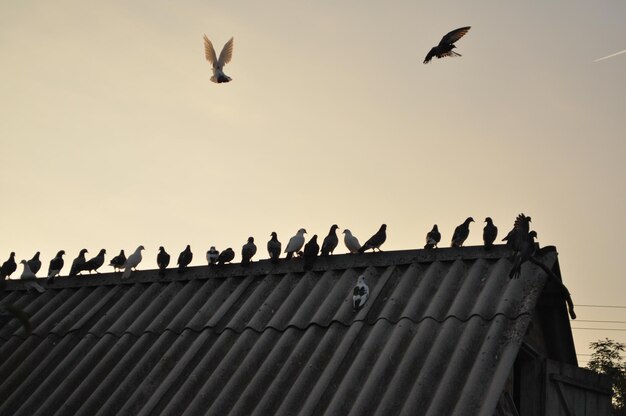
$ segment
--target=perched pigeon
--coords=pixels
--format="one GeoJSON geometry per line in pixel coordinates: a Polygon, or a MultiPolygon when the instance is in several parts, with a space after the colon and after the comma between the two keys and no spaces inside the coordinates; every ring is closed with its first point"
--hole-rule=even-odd
{"type": "Polygon", "coordinates": [[[338,239],[336,231],[339,227],[335,224],[331,226],[328,235],[324,239],[322,244],[320,256],[327,256],[333,253],[338,244],[338,239]]]}
{"type": "Polygon", "coordinates": [[[53,283],[55,276],[59,275],[64,265],[63,255],[65,255],[65,251],[61,250],[57,252],[55,257],[50,261],[49,266],[47,278],[47,283],[53,283]]]}
{"type": "Polygon", "coordinates": [[[204,35],[205,58],[212,66],[213,75],[210,80],[215,83],[226,83],[231,81],[231,78],[224,74],[223,69],[225,64],[229,63],[231,61],[232,57],[234,42],[234,38],[231,38],[224,46],[218,58],[217,57],[213,45],[206,35],[204,35]]]}
{"type": "Polygon", "coordinates": [[[10,277],[11,274],[17,269],[17,265],[15,261],[15,253],[11,252],[8,260],[4,262],[0,268],[0,280],[3,280],[10,277]]]}
{"type": "Polygon", "coordinates": [[[109,264],[109,266],[113,267],[115,272],[119,272],[123,267],[126,261],[126,256],[124,250],[122,249],[118,255],[112,258],[109,264]]]}
{"type": "Polygon", "coordinates": [[[345,234],[344,239],[344,243],[349,252],[353,254],[358,253],[361,246],[358,240],[355,236],[354,237],[349,229],[344,229],[343,234],[345,234]]]}
{"type": "Polygon", "coordinates": [[[469,234],[469,227],[470,223],[474,221],[472,217],[468,217],[464,222],[464,223],[456,227],[452,238],[451,245],[453,247],[462,247],[464,242],[468,238],[469,234]]]}
{"type": "Polygon", "coordinates": [[[386,238],[386,224],[382,224],[380,228],[370,239],[366,241],[363,245],[357,252],[362,253],[367,250],[371,248],[373,252],[377,249],[381,251],[379,247],[385,242],[386,238]]]}
{"type": "Polygon", "coordinates": [[[257,248],[254,242],[254,237],[249,237],[246,244],[242,245],[242,250],[241,252],[242,258],[241,262],[242,266],[247,266],[251,263],[251,258],[256,254],[257,248]]]}
{"type": "Polygon", "coordinates": [[[220,253],[218,257],[217,264],[223,264],[231,262],[234,258],[235,254],[232,248],[229,247],[220,253]]]}
{"type": "Polygon", "coordinates": [[[267,244],[267,248],[270,259],[273,264],[277,263],[281,253],[282,245],[280,241],[278,241],[276,232],[271,232],[271,238],[267,244]]]}
{"type": "Polygon", "coordinates": [[[215,265],[218,260],[220,254],[218,250],[216,250],[215,246],[211,246],[209,250],[207,251],[206,256],[207,261],[209,265],[215,265]]]}
{"type": "Polygon", "coordinates": [[[498,228],[493,224],[493,220],[488,216],[485,220],[486,224],[487,223],[483,230],[483,236],[484,246],[488,248],[492,247],[495,240],[497,236],[498,228]]]}
{"type": "Polygon", "coordinates": [[[426,238],[426,243],[424,247],[425,249],[429,249],[436,248],[441,239],[441,235],[438,229],[437,223],[436,225],[435,223],[431,231],[427,233],[426,238]]]}
{"type": "Polygon", "coordinates": [[[142,260],[142,256],[141,251],[146,249],[141,244],[126,260],[123,266],[124,271],[120,279],[127,279],[130,277],[132,269],[135,269],[142,260]]]}
{"type": "Polygon", "coordinates": [[[32,259],[28,260],[28,265],[33,274],[37,274],[41,267],[40,255],[40,251],[36,252],[32,259]]]}
{"type": "Polygon", "coordinates": [[[23,264],[23,271],[20,277],[20,279],[34,279],[37,277],[36,276],[32,271],[29,266],[28,262],[25,260],[21,260],[19,264],[23,264]]]}
{"type": "Polygon", "coordinates": [[[513,259],[513,266],[509,274],[509,278],[515,279],[520,277],[521,271],[521,265],[532,257],[536,251],[536,247],[534,239],[537,237],[537,233],[533,230],[526,234],[524,238],[520,238],[518,242],[518,251],[515,252],[513,259]]]}
{"type": "Polygon", "coordinates": [[[83,267],[86,262],[85,254],[88,253],[87,249],[82,249],[79,254],[78,257],[73,260],[69,274],[69,276],[75,276],[83,270],[83,267]]]}
{"type": "Polygon", "coordinates": [[[452,31],[445,35],[441,40],[439,44],[431,49],[427,55],[423,62],[425,64],[429,63],[433,57],[442,58],[448,56],[452,57],[461,55],[451,50],[457,47],[454,44],[468,32],[471,27],[467,26],[452,31]]]}
{"type": "Polygon", "coordinates": [[[163,246],[159,246],[159,252],[157,256],[157,264],[159,269],[159,273],[161,276],[165,274],[165,270],[168,266],[170,262],[170,256],[165,250],[163,246]]]}
{"type": "Polygon", "coordinates": [[[98,254],[98,255],[85,262],[85,263],[82,267],[83,272],[84,271],[89,271],[90,275],[92,270],[98,273],[97,269],[103,265],[104,263],[104,257],[106,253],[106,249],[101,249],[98,254]]]}
{"type": "Polygon", "coordinates": [[[365,281],[365,275],[359,275],[357,283],[353,290],[353,309],[358,312],[366,303],[369,296],[369,288],[365,281]]]}
{"type": "Polygon", "coordinates": [[[311,269],[315,261],[320,249],[319,245],[317,242],[317,235],[313,235],[313,237],[307,243],[304,248],[303,256],[304,264],[304,269],[306,270],[311,269]]]}
{"type": "Polygon", "coordinates": [[[177,261],[178,269],[178,273],[182,273],[191,262],[193,258],[193,253],[191,252],[190,245],[187,245],[184,251],[180,253],[177,261]]]}
{"type": "Polygon", "coordinates": [[[303,228],[298,230],[296,235],[290,238],[285,250],[286,255],[286,259],[291,259],[296,252],[296,254],[300,251],[304,244],[305,238],[304,240],[304,235],[307,231],[303,228]]]}

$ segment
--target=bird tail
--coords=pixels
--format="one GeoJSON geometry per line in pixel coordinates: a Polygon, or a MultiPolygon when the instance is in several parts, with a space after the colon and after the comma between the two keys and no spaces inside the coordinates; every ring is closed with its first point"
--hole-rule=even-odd
{"type": "Polygon", "coordinates": [[[364,245],[358,249],[358,253],[364,253],[367,249],[371,248],[367,245],[364,245]]]}
{"type": "Polygon", "coordinates": [[[127,269],[126,267],[121,277],[123,279],[128,279],[130,277],[131,273],[131,267],[128,267],[127,269]]]}
{"type": "Polygon", "coordinates": [[[521,256],[518,255],[520,254],[516,254],[512,268],[509,274],[509,278],[512,279],[518,279],[521,273],[521,256]]]}
{"type": "Polygon", "coordinates": [[[434,245],[430,243],[427,243],[424,247],[424,249],[433,249],[434,247],[434,245]]]}
{"type": "Polygon", "coordinates": [[[286,257],[287,260],[292,258],[293,256],[293,252],[287,252],[286,257]]]}

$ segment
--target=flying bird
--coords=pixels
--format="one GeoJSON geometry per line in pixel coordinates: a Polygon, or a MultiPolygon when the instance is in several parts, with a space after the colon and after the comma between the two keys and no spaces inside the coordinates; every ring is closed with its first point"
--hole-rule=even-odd
{"type": "Polygon", "coordinates": [[[313,235],[313,237],[307,243],[304,248],[303,256],[304,264],[304,269],[307,270],[311,269],[314,264],[320,249],[319,245],[317,242],[317,235],[313,235]]]}
{"type": "Polygon", "coordinates": [[[12,273],[17,269],[17,265],[15,261],[15,253],[11,252],[8,260],[4,262],[0,268],[0,280],[4,280],[7,278],[9,278],[12,273]]]}
{"type": "Polygon", "coordinates": [[[216,246],[211,246],[209,250],[207,251],[206,256],[207,261],[209,265],[215,265],[218,260],[220,252],[214,247],[216,246]]]}
{"type": "Polygon", "coordinates": [[[85,254],[88,253],[87,249],[81,249],[78,256],[73,260],[69,274],[69,276],[75,276],[83,270],[82,268],[86,262],[85,254]]]}
{"type": "Polygon", "coordinates": [[[184,251],[180,253],[177,261],[178,269],[178,273],[182,273],[191,262],[193,258],[193,253],[191,252],[190,245],[187,245],[184,251]]]}
{"type": "Polygon", "coordinates": [[[443,37],[437,46],[433,47],[428,53],[423,62],[425,64],[429,63],[433,57],[442,58],[448,56],[452,57],[461,55],[452,50],[457,47],[453,44],[460,39],[472,28],[468,26],[457,29],[450,32],[443,37]]]}
{"type": "Polygon", "coordinates": [[[217,58],[213,45],[206,35],[204,35],[205,58],[212,66],[213,75],[210,80],[215,83],[226,83],[232,80],[229,76],[225,75],[223,71],[224,65],[231,61],[232,57],[234,42],[234,38],[232,38],[225,44],[220,53],[219,58],[217,58]]]}
{"type": "Polygon", "coordinates": [[[127,279],[130,277],[132,269],[136,270],[137,265],[142,261],[142,256],[141,251],[146,249],[141,244],[126,260],[122,268],[124,268],[124,271],[120,279],[127,279]]]}
{"type": "Polygon", "coordinates": [[[28,265],[31,271],[36,275],[40,269],[41,267],[40,254],[39,250],[38,252],[36,252],[32,259],[28,260],[28,265]]]}
{"type": "Polygon", "coordinates": [[[98,255],[85,262],[86,263],[82,266],[82,270],[87,271],[91,274],[92,269],[95,273],[100,273],[96,270],[103,265],[104,261],[104,257],[106,253],[106,249],[101,249],[98,254],[98,255]]]}
{"type": "Polygon", "coordinates": [[[304,240],[304,235],[307,231],[303,228],[298,230],[296,235],[290,238],[285,250],[286,255],[286,259],[290,259],[293,257],[294,253],[298,253],[304,245],[305,238],[304,240]]]}
{"type": "Polygon", "coordinates": [[[157,255],[157,265],[159,269],[159,275],[163,276],[165,274],[165,270],[168,266],[170,262],[170,256],[165,250],[163,246],[159,246],[159,252],[157,255]]]}
{"type": "Polygon", "coordinates": [[[254,237],[249,237],[246,244],[242,245],[242,250],[241,252],[242,258],[241,262],[242,266],[247,266],[251,263],[251,258],[256,254],[257,248],[254,242],[254,237]]]}
{"type": "Polygon", "coordinates": [[[357,252],[362,253],[368,249],[372,249],[372,251],[378,250],[381,251],[379,247],[386,241],[386,224],[382,224],[380,228],[373,236],[369,238],[357,252]]]}
{"type": "Polygon", "coordinates": [[[353,290],[353,307],[354,311],[359,311],[366,303],[369,296],[369,288],[365,281],[365,275],[359,275],[357,283],[353,290]]]}
{"type": "Polygon", "coordinates": [[[328,235],[324,239],[321,247],[321,251],[320,256],[327,256],[333,253],[338,244],[338,239],[336,231],[339,227],[335,224],[333,224],[330,229],[328,235]]]}
{"type": "Polygon", "coordinates": [[[49,266],[47,277],[47,283],[52,284],[54,281],[55,276],[59,275],[64,265],[63,255],[65,255],[65,250],[61,250],[57,252],[55,257],[50,261],[49,266]]]}
{"type": "Polygon", "coordinates": [[[594,62],[598,62],[617,56],[626,53],[626,50],[622,50],[622,51],[617,52],[601,58],[596,59],[594,62]]]}
{"type": "Polygon", "coordinates": [[[217,260],[217,264],[223,264],[231,262],[234,258],[235,254],[232,248],[229,247],[220,253],[217,260]]]}
{"type": "Polygon", "coordinates": [[[20,279],[34,279],[37,277],[36,276],[32,271],[29,266],[28,262],[25,260],[21,260],[19,264],[23,264],[23,271],[20,277],[20,279]]]}
{"type": "Polygon", "coordinates": [[[441,239],[441,235],[438,229],[437,223],[436,225],[435,223],[432,229],[432,230],[427,233],[426,238],[426,243],[424,247],[425,249],[429,249],[436,248],[441,239]]]}
{"type": "Polygon", "coordinates": [[[282,245],[280,241],[278,241],[276,232],[271,232],[271,238],[267,244],[267,248],[270,259],[273,264],[277,263],[281,253],[282,245]]]}
{"type": "Polygon", "coordinates": [[[109,264],[109,266],[113,267],[115,272],[119,272],[123,267],[123,266],[126,261],[126,256],[124,250],[122,249],[118,255],[112,258],[109,264]]]}
{"type": "Polygon", "coordinates": [[[451,247],[462,247],[464,242],[468,238],[469,234],[469,227],[470,223],[474,221],[472,217],[468,217],[462,224],[456,227],[451,241],[451,247]]]}
{"type": "Polygon", "coordinates": [[[343,234],[345,234],[344,239],[344,243],[346,247],[350,253],[354,254],[358,253],[361,246],[358,240],[355,236],[354,237],[349,229],[344,229],[343,234]]]}
{"type": "Polygon", "coordinates": [[[519,235],[524,235],[529,234],[530,228],[531,216],[525,216],[522,212],[515,220],[513,229],[501,240],[506,242],[506,247],[507,247],[517,252],[517,244],[519,235]]]}
{"type": "Polygon", "coordinates": [[[498,231],[497,227],[493,224],[493,220],[488,216],[485,220],[486,224],[483,230],[483,236],[484,246],[488,248],[492,247],[495,240],[497,236],[498,231]]]}

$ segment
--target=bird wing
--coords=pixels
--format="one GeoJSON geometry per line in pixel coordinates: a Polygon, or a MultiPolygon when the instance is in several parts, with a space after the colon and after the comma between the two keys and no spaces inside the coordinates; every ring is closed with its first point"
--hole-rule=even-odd
{"type": "Polygon", "coordinates": [[[522,214],[519,214],[514,223],[514,230],[524,236],[529,233],[529,217],[525,216],[522,212],[522,214]]]}
{"type": "Polygon", "coordinates": [[[217,61],[216,55],[215,51],[211,42],[206,35],[203,36],[204,40],[205,54],[206,60],[214,66],[216,65],[217,61]]]}
{"type": "Polygon", "coordinates": [[[223,66],[231,61],[232,57],[234,43],[234,39],[232,36],[231,38],[224,46],[220,54],[218,61],[218,65],[223,67],[223,66]]]}
{"type": "Polygon", "coordinates": [[[459,40],[461,38],[468,32],[471,27],[467,26],[468,27],[464,27],[456,29],[450,32],[443,37],[440,43],[440,45],[445,44],[452,44],[459,40]]]}
{"type": "Polygon", "coordinates": [[[436,47],[433,47],[429,52],[425,58],[423,62],[425,64],[429,63],[434,56],[435,56],[437,49],[436,47]]]}

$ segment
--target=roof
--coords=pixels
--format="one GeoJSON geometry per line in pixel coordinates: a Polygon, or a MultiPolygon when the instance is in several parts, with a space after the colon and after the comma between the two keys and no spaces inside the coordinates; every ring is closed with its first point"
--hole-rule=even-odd
{"type": "MultiPolygon", "coordinates": [[[[492,416],[547,279],[545,273],[533,264],[524,264],[521,279],[509,280],[510,252],[501,245],[488,250],[478,247],[398,251],[319,258],[312,270],[304,273],[300,259],[273,264],[263,259],[245,268],[239,265],[191,267],[184,275],[170,269],[163,278],[154,270],[134,272],[130,281],[121,281],[116,273],[59,279],[42,294],[26,290],[22,281],[10,281],[0,297],[0,303],[17,305],[31,315],[32,332],[28,337],[15,319],[0,328],[0,414],[26,415],[121,414],[144,415],[271,415],[371,415],[375,414],[474,415],[492,416]],[[371,292],[367,304],[356,314],[352,309],[352,290],[359,275],[364,273],[371,292]]],[[[558,266],[556,251],[544,253],[541,260],[550,267],[558,266]]]]}

